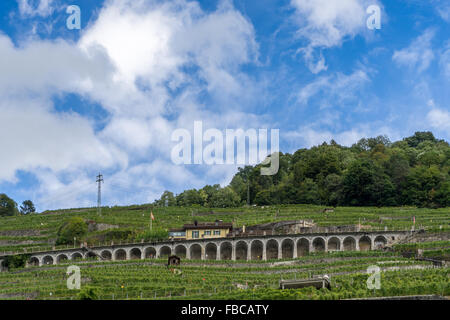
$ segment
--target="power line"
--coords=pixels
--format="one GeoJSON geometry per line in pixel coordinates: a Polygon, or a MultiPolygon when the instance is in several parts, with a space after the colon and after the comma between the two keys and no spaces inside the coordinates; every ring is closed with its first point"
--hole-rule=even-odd
{"type": "Polygon", "coordinates": [[[98,215],[101,215],[101,183],[104,182],[103,177],[103,175],[99,173],[99,175],[95,178],[97,178],[96,182],[98,183],[98,194],[97,211],[98,215]]]}

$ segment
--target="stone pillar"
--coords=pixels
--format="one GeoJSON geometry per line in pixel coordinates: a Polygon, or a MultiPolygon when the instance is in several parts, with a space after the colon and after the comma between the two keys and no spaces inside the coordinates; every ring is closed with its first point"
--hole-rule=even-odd
{"type": "Polygon", "coordinates": [[[281,259],[282,257],[282,244],[281,246],[282,242],[278,242],[278,257],[276,258],[281,259]]]}
{"type": "Polygon", "coordinates": [[[296,241],[293,241],[293,257],[294,259],[298,258],[297,245],[296,241]]]}
{"type": "Polygon", "coordinates": [[[206,259],[205,254],[206,256],[206,251],[204,246],[201,246],[201,260],[205,260],[206,259]]]}
{"type": "Polygon", "coordinates": [[[359,242],[359,238],[355,237],[355,249],[356,251],[360,251],[359,242]]]}
{"type": "Polygon", "coordinates": [[[312,237],[309,242],[309,252],[314,252],[314,248],[313,243],[314,239],[312,237]]]}
{"type": "Polygon", "coordinates": [[[267,250],[266,241],[263,241],[263,253],[262,260],[266,261],[267,259],[267,250]]]}
{"type": "MultiPolygon", "coordinates": [[[[252,242],[248,243],[247,248],[247,261],[250,261],[251,259],[251,243],[252,242]]],[[[264,253],[264,250],[263,251],[264,253]]]]}
{"type": "Polygon", "coordinates": [[[190,260],[191,259],[190,252],[190,247],[191,246],[187,247],[186,252],[186,259],[190,260]]]}
{"type": "MultiPolygon", "coordinates": [[[[0,260],[0,272],[3,272],[3,261],[5,260],[1,259],[0,260]]],[[[28,261],[27,264],[28,266],[28,261]]]]}
{"type": "Polygon", "coordinates": [[[340,239],[340,246],[339,251],[344,251],[344,238],[340,238],[339,241],[340,239]]]}
{"type": "Polygon", "coordinates": [[[369,239],[371,239],[371,250],[375,250],[376,249],[375,246],[375,239],[376,235],[374,236],[373,236],[369,239]]]}
{"type": "Polygon", "coordinates": [[[232,254],[231,259],[232,261],[236,261],[236,243],[234,241],[231,243],[232,249],[232,254]]]}
{"type": "Polygon", "coordinates": [[[327,239],[324,239],[324,251],[327,252],[328,252],[328,243],[327,239]]]}
{"type": "Polygon", "coordinates": [[[130,260],[131,258],[131,249],[127,250],[125,248],[126,256],[126,260],[130,260]]]}
{"type": "Polygon", "coordinates": [[[216,256],[216,260],[220,260],[220,245],[217,245],[216,256]]]}

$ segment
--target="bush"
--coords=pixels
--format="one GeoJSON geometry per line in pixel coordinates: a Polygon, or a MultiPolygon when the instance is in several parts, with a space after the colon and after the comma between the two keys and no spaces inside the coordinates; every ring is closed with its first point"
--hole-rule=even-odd
{"type": "Polygon", "coordinates": [[[20,254],[22,255],[7,256],[4,261],[3,264],[3,266],[9,269],[12,268],[21,268],[25,267],[26,263],[28,260],[30,256],[31,255],[25,254],[20,254]]]}
{"type": "Polygon", "coordinates": [[[97,300],[98,298],[98,294],[96,289],[92,287],[86,286],[78,293],[78,299],[81,300],[97,300]]]}
{"type": "Polygon", "coordinates": [[[80,217],[73,217],[62,225],[58,231],[57,236],[58,234],[57,242],[56,240],[56,245],[67,244],[74,244],[74,237],[79,241],[85,236],[88,230],[88,227],[84,220],[80,217]]]}

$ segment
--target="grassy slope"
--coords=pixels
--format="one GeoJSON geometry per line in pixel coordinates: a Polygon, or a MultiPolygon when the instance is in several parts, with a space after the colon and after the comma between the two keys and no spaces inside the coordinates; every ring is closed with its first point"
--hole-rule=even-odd
{"type": "MultiPolygon", "coordinates": [[[[235,221],[235,226],[250,225],[276,221],[300,219],[310,219],[321,226],[344,225],[356,224],[360,221],[363,225],[378,229],[409,229],[412,225],[412,216],[416,217],[416,227],[424,226],[428,231],[450,231],[450,208],[436,209],[421,209],[409,207],[382,208],[366,207],[337,207],[334,213],[323,214],[321,206],[301,205],[224,209],[190,208],[154,208],[153,212],[156,219],[153,223],[154,230],[164,230],[175,227],[179,227],[195,219],[199,221],[212,221],[220,219],[226,222],[235,221]],[[204,214],[213,210],[216,214],[204,214]]],[[[95,209],[80,209],[62,210],[26,216],[0,218],[0,252],[7,251],[19,252],[26,248],[35,250],[50,248],[55,239],[58,228],[66,219],[72,216],[80,216],[87,220],[91,220],[101,223],[116,225],[122,228],[138,231],[149,228],[150,205],[104,208],[101,217],[97,216],[95,209]]]]}
{"type": "MultiPolygon", "coordinates": [[[[252,262],[182,261],[182,275],[175,274],[165,267],[165,260],[122,261],[105,263],[81,261],[76,263],[81,267],[83,286],[89,285],[97,289],[101,299],[141,299],[204,299],[338,299],[373,296],[388,296],[422,294],[437,294],[450,295],[449,268],[432,269],[429,262],[412,260],[400,257],[398,252],[341,252],[323,255],[315,254],[297,259],[294,264],[276,265],[271,262],[252,262]],[[331,292],[306,289],[281,291],[277,289],[279,279],[305,278],[325,274],[331,275],[333,288],[331,292]],[[369,265],[377,265],[383,268],[380,290],[369,290],[365,287],[368,275],[364,272],[369,265]],[[237,289],[236,283],[250,285],[248,290],[237,289]]],[[[412,226],[412,216],[416,216],[416,227],[423,226],[430,231],[450,232],[450,208],[434,210],[411,208],[337,208],[334,213],[324,214],[319,206],[296,205],[287,206],[256,208],[212,209],[216,214],[203,215],[212,210],[201,208],[153,208],[156,219],[152,225],[156,229],[178,227],[195,219],[202,221],[213,221],[218,218],[227,221],[235,221],[236,226],[295,219],[312,219],[320,226],[360,224],[374,228],[404,229],[412,226]]],[[[50,214],[2,218],[0,226],[0,241],[16,243],[16,245],[1,245],[0,251],[7,249],[16,250],[32,246],[42,249],[49,246],[46,242],[55,238],[56,232],[61,223],[71,216],[80,216],[87,219],[135,230],[148,229],[150,210],[148,205],[126,207],[104,208],[102,217],[97,217],[95,209],[81,209],[57,211],[50,214]],[[31,240],[36,243],[27,245],[21,242],[31,240]]],[[[68,290],[66,286],[66,265],[12,270],[6,273],[0,273],[0,299],[77,299],[77,291],[68,290]]],[[[399,245],[399,249],[404,250],[421,248],[432,251],[448,251],[450,241],[432,241],[413,245],[409,244],[399,245]]]]}

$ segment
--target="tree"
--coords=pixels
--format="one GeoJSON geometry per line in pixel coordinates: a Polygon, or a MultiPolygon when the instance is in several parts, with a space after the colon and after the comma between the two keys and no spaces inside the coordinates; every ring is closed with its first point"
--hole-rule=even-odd
{"type": "Polygon", "coordinates": [[[18,214],[17,203],[6,195],[7,194],[2,193],[1,195],[0,193],[0,216],[12,216],[18,214]]]}
{"type": "Polygon", "coordinates": [[[80,217],[72,217],[66,222],[61,226],[57,233],[58,237],[56,243],[57,245],[64,244],[74,244],[74,237],[79,241],[85,236],[88,230],[88,227],[85,221],[80,217]]]}
{"type": "Polygon", "coordinates": [[[255,197],[255,203],[259,205],[268,205],[272,204],[271,199],[271,195],[270,190],[262,190],[257,193],[255,197]]]}
{"type": "Polygon", "coordinates": [[[25,200],[20,207],[20,213],[26,215],[26,214],[35,213],[35,207],[32,201],[30,200],[25,200]]]}
{"type": "Polygon", "coordinates": [[[381,168],[377,167],[373,161],[369,159],[360,159],[353,162],[350,166],[348,171],[343,180],[343,188],[344,204],[357,206],[392,205],[396,202],[393,200],[394,194],[394,187],[389,177],[385,174],[381,168]]]}
{"type": "Polygon", "coordinates": [[[157,200],[155,203],[156,205],[161,206],[176,206],[176,200],[174,195],[172,192],[165,190],[161,196],[160,200],[157,200]]]}
{"type": "Polygon", "coordinates": [[[302,204],[320,204],[319,192],[317,184],[311,179],[307,177],[301,184],[297,192],[297,203],[302,204]]]}
{"type": "Polygon", "coordinates": [[[240,205],[241,200],[239,196],[234,191],[231,187],[224,187],[226,188],[222,188],[213,194],[210,200],[210,206],[215,207],[236,207],[240,205]]]}
{"type": "Polygon", "coordinates": [[[425,141],[437,142],[435,141],[437,141],[433,134],[431,132],[427,131],[428,132],[415,132],[415,134],[411,137],[405,138],[404,141],[405,141],[409,144],[408,145],[414,148],[418,146],[421,143],[425,141]]]}

